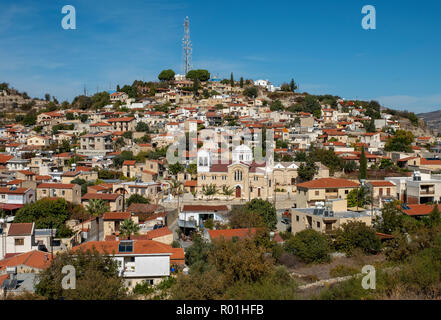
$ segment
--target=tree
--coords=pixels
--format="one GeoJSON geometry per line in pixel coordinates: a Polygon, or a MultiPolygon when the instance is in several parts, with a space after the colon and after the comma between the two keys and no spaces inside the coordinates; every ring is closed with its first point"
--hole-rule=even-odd
{"type": "Polygon", "coordinates": [[[87,213],[91,215],[96,217],[101,215],[110,210],[109,206],[104,200],[100,199],[89,199],[87,206],[86,204],[86,209],[87,213]]]}
{"type": "Polygon", "coordinates": [[[208,256],[208,263],[214,266],[215,269],[225,275],[227,284],[231,284],[237,281],[244,281],[249,282],[258,280],[262,277],[269,274],[272,268],[272,263],[266,256],[266,249],[257,245],[252,237],[235,241],[229,241],[222,239],[214,241],[214,245],[208,256]]]}
{"type": "Polygon", "coordinates": [[[366,205],[371,203],[372,199],[370,198],[369,191],[367,187],[359,187],[361,188],[354,189],[350,191],[347,197],[347,203],[348,207],[352,208],[357,207],[357,208],[361,207],[362,208],[366,205]]]}
{"type": "Polygon", "coordinates": [[[307,158],[306,163],[301,163],[298,169],[298,175],[300,179],[304,182],[312,180],[317,173],[318,172],[318,168],[315,163],[311,158],[307,158]]]}
{"type": "Polygon", "coordinates": [[[127,219],[123,221],[120,226],[120,234],[123,236],[127,236],[130,241],[131,234],[132,235],[136,235],[138,234],[140,229],[139,225],[135,223],[132,219],[127,219]]]}
{"type": "Polygon", "coordinates": [[[184,167],[181,163],[177,162],[175,164],[171,164],[168,166],[168,170],[171,175],[176,176],[178,173],[183,172],[184,172],[185,168],[184,167]]]}
{"type": "Polygon", "coordinates": [[[360,159],[360,172],[359,176],[360,180],[363,179],[367,179],[367,160],[366,158],[364,146],[362,146],[361,154],[360,159]]]}
{"type": "Polygon", "coordinates": [[[414,141],[414,137],[411,131],[397,130],[394,136],[395,137],[390,137],[387,142],[385,147],[385,151],[409,152],[412,152],[412,148],[411,145],[414,141]]]}
{"type": "Polygon", "coordinates": [[[418,127],[419,122],[419,118],[412,112],[411,111],[408,115],[408,118],[412,124],[416,127],[418,127]]]}
{"type": "Polygon", "coordinates": [[[376,132],[375,121],[375,119],[373,118],[369,121],[364,122],[364,126],[367,133],[368,132],[372,133],[376,132]]]}
{"type": "Polygon", "coordinates": [[[291,239],[287,240],[284,246],[286,251],[293,254],[297,256],[306,263],[318,263],[329,262],[330,258],[329,254],[330,252],[329,241],[327,236],[319,232],[312,229],[308,229],[299,232],[294,235],[291,239]]]}
{"type": "Polygon", "coordinates": [[[80,96],[75,97],[72,102],[72,107],[77,108],[84,110],[89,109],[92,105],[92,101],[90,97],[84,95],[80,95],[80,96]]]}
{"type": "Polygon", "coordinates": [[[294,79],[291,79],[290,86],[290,90],[293,92],[295,92],[298,88],[297,84],[295,83],[294,79]]]}
{"type": "MultiPolygon", "coordinates": [[[[98,110],[109,104],[110,104],[110,96],[108,92],[102,91],[104,92],[99,92],[95,94],[90,98],[91,100],[91,108],[98,110]]],[[[86,122],[82,120],[80,120],[83,122],[86,122]]]]}
{"type": "Polygon", "coordinates": [[[352,254],[354,249],[360,249],[366,254],[375,254],[379,252],[381,248],[381,242],[376,233],[375,229],[367,226],[364,222],[356,221],[350,221],[342,225],[342,227],[335,232],[335,240],[334,245],[337,250],[342,251],[348,254],[352,254]]]}
{"type": "Polygon", "coordinates": [[[193,81],[198,80],[204,82],[204,81],[208,81],[210,78],[210,74],[207,70],[201,69],[197,69],[199,70],[192,70],[187,73],[186,78],[193,80],[193,81]]]}
{"type": "Polygon", "coordinates": [[[51,97],[49,93],[46,93],[45,95],[45,99],[48,103],[49,102],[51,97]]]}
{"type": "Polygon", "coordinates": [[[271,102],[270,109],[272,111],[283,111],[284,109],[284,107],[281,101],[279,100],[275,100],[272,104],[271,102]]]}
{"type": "Polygon", "coordinates": [[[92,186],[93,184],[92,182],[88,182],[88,181],[84,179],[77,178],[73,180],[72,179],[71,183],[80,185],[81,187],[81,195],[84,196],[87,192],[88,186],[92,186]]]}
{"type": "Polygon", "coordinates": [[[308,157],[306,153],[302,151],[297,151],[295,154],[295,161],[300,162],[306,162],[306,161],[308,157]]]}
{"type": "Polygon", "coordinates": [[[244,90],[243,95],[253,99],[257,97],[258,95],[258,91],[257,87],[253,86],[251,87],[249,87],[244,90]]]}
{"type": "Polygon", "coordinates": [[[175,73],[173,70],[169,69],[168,70],[164,70],[158,75],[158,79],[161,81],[170,81],[174,79],[175,73]]]}
{"type": "Polygon", "coordinates": [[[134,203],[143,204],[149,204],[150,202],[150,200],[138,194],[134,194],[130,196],[127,201],[127,207],[134,203]]]}
{"type": "Polygon", "coordinates": [[[351,160],[352,161],[344,161],[342,169],[343,169],[345,173],[350,173],[356,171],[358,168],[357,163],[355,161],[351,160]]]}
{"type": "Polygon", "coordinates": [[[217,185],[211,184],[209,185],[203,185],[202,189],[202,193],[206,196],[211,197],[209,196],[213,196],[217,194],[218,190],[216,186],[217,185]]]}
{"type": "Polygon", "coordinates": [[[230,81],[231,88],[232,87],[236,86],[235,85],[234,76],[233,77],[233,72],[231,72],[230,81]]]}
{"type": "Polygon", "coordinates": [[[240,79],[240,88],[243,88],[244,86],[244,80],[242,76],[240,79]]]}
{"type": "Polygon", "coordinates": [[[192,89],[194,96],[199,96],[199,79],[196,78],[193,82],[193,89],[192,89]]]}
{"type": "Polygon", "coordinates": [[[135,128],[136,132],[148,132],[149,130],[149,129],[148,125],[144,122],[138,122],[135,128]]]}
{"type": "Polygon", "coordinates": [[[51,300],[58,300],[62,299],[73,300],[119,300],[127,298],[127,291],[125,287],[124,280],[119,274],[117,261],[110,256],[100,254],[96,251],[86,251],[78,250],[74,252],[65,252],[57,254],[49,267],[38,276],[39,281],[36,287],[36,293],[51,300]],[[62,271],[65,265],[71,265],[75,268],[76,280],[76,288],[73,290],[66,290],[62,288],[62,279],[66,276],[62,271]]]}
{"type": "Polygon", "coordinates": [[[231,229],[246,228],[256,228],[265,227],[264,221],[261,215],[254,211],[249,211],[243,207],[235,208],[230,212],[228,217],[229,219],[231,229]]]}
{"type": "Polygon", "coordinates": [[[290,84],[286,83],[283,83],[281,86],[281,91],[288,92],[290,92],[291,91],[290,84]]]}
{"type": "Polygon", "coordinates": [[[192,272],[195,271],[201,272],[205,270],[207,266],[208,255],[211,248],[212,248],[212,244],[206,241],[200,236],[196,235],[193,240],[193,245],[188,248],[185,252],[185,259],[186,263],[190,268],[192,272]]]}
{"type": "Polygon", "coordinates": [[[234,188],[231,187],[231,188],[226,185],[222,186],[222,194],[228,197],[232,196],[234,193],[234,188]]]}
{"type": "Polygon", "coordinates": [[[46,198],[37,201],[33,203],[27,204],[18,210],[14,219],[14,223],[28,223],[35,222],[35,227],[38,229],[47,229],[51,228],[56,229],[58,235],[58,229],[65,231],[65,223],[69,218],[69,203],[61,198],[54,200],[46,198]]]}
{"type": "Polygon", "coordinates": [[[261,216],[263,221],[267,227],[271,230],[275,230],[277,222],[277,218],[276,209],[273,204],[265,200],[259,199],[253,199],[253,200],[247,203],[246,202],[245,209],[249,212],[255,212],[261,216]]]}
{"type": "Polygon", "coordinates": [[[123,137],[127,139],[132,139],[133,137],[133,132],[131,131],[126,131],[123,133],[123,137]]]}
{"type": "Polygon", "coordinates": [[[429,227],[433,227],[439,225],[441,222],[441,213],[440,213],[438,204],[435,204],[431,213],[430,213],[426,223],[429,227]]]}

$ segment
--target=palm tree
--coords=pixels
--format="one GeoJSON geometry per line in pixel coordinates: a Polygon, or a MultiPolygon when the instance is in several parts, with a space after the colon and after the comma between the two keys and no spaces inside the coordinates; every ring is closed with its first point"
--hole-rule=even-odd
{"type": "Polygon", "coordinates": [[[86,209],[87,213],[91,215],[96,217],[101,215],[108,211],[109,211],[109,206],[106,202],[101,199],[89,199],[87,206],[86,204],[86,209]]]}
{"type": "Polygon", "coordinates": [[[218,191],[216,186],[213,184],[209,184],[211,185],[204,185],[202,189],[202,193],[206,196],[211,196],[216,195],[218,191]]]}
{"type": "Polygon", "coordinates": [[[125,236],[127,236],[130,241],[131,234],[136,235],[138,234],[140,229],[139,225],[135,223],[132,219],[127,219],[122,222],[120,226],[120,235],[125,236]]]}
{"type": "Polygon", "coordinates": [[[226,185],[225,185],[223,186],[222,187],[222,194],[228,197],[232,196],[234,193],[234,188],[231,188],[226,185]]]}

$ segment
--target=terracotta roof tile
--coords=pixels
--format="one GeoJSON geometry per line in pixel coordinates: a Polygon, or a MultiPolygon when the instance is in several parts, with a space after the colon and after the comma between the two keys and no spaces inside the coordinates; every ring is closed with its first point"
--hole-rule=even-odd
{"type": "Polygon", "coordinates": [[[324,178],[320,179],[314,180],[307,182],[298,184],[297,187],[310,189],[329,188],[357,188],[359,185],[359,183],[344,179],[330,178],[324,178]]]}

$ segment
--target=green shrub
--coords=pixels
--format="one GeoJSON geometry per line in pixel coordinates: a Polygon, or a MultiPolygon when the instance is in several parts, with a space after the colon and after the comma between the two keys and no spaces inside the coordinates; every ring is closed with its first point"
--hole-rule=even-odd
{"type": "Polygon", "coordinates": [[[330,261],[330,255],[329,257],[330,250],[329,245],[329,241],[327,236],[321,233],[311,229],[307,229],[300,232],[295,235],[285,243],[285,250],[290,253],[293,253],[306,263],[321,263],[330,261]]]}

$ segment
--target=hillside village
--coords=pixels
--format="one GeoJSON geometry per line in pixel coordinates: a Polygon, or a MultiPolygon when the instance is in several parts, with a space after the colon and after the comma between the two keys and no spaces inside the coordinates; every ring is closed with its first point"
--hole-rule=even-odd
{"type": "MultiPolygon", "coordinates": [[[[135,81],[130,85],[117,86],[114,90],[78,96],[71,102],[60,102],[49,94],[43,99],[33,99],[4,83],[0,85],[0,213],[0,289],[4,295],[43,294],[37,283],[58,257],[90,249],[105,255],[112,253],[118,264],[118,274],[128,291],[152,296],[159,285],[177,277],[166,296],[178,299],[211,299],[237,297],[229,291],[227,295],[199,296],[194,292],[203,281],[195,277],[211,273],[195,267],[196,251],[204,247],[224,252],[222,240],[259,238],[265,251],[275,259],[274,266],[284,265],[296,283],[304,286],[334,277],[338,272],[313,273],[310,263],[318,262],[338,266],[337,260],[350,261],[354,249],[360,249],[366,259],[386,260],[385,249],[410,231],[385,225],[384,212],[394,212],[410,224],[419,226],[436,218],[436,206],[441,200],[441,138],[434,136],[414,114],[392,110],[374,101],[347,100],[337,96],[300,93],[294,79],[276,87],[267,80],[229,79],[213,79],[207,70],[192,70],[185,76],[165,69],[154,82],[135,81]],[[310,237],[306,242],[330,240],[334,244],[316,257],[303,253],[297,245],[303,235],[310,237]],[[338,244],[349,232],[349,225],[370,239],[369,245],[356,243],[350,248],[338,244]],[[170,161],[171,155],[177,156],[177,162],[170,161]]],[[[255,252],[238,247],[236,252],[255,252]]],[[[218,273],[225,269],[217,264],[218,273]]]]}

